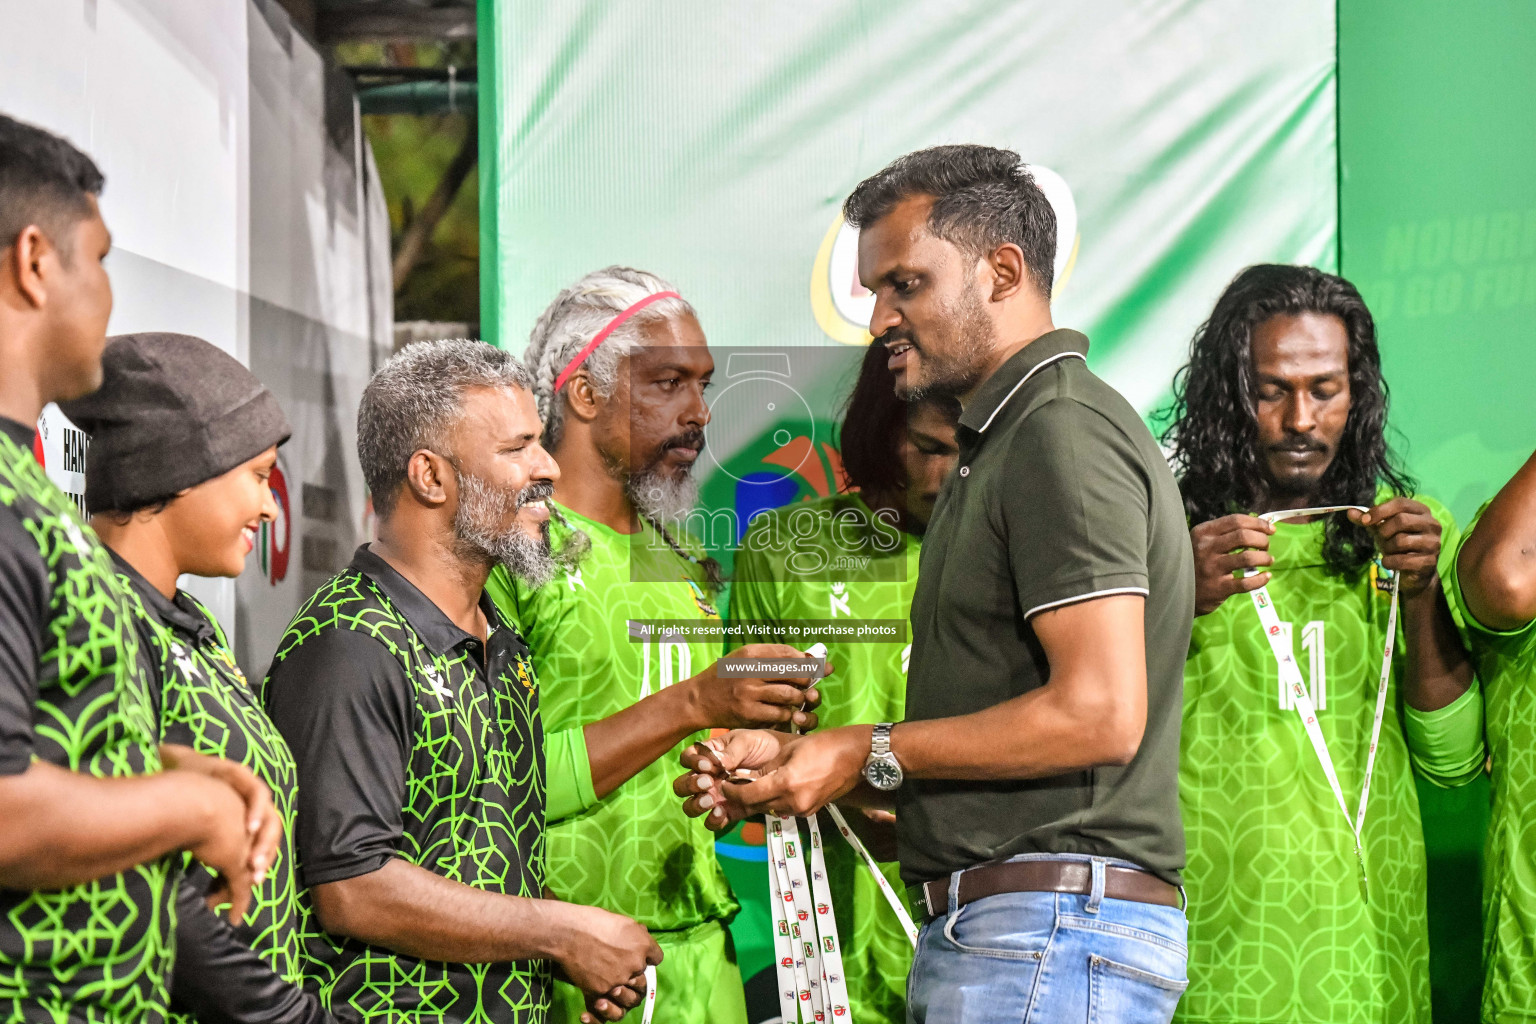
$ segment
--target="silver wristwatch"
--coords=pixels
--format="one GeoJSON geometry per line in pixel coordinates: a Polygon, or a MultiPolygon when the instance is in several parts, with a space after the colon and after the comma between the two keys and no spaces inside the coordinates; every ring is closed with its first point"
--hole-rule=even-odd
{"type": "Polygon", "coordinates": [[[886,792],[895,790],[902,784],[904,776],[899,763],[890,749],[890,737],[893,727],[892,723],[883,723],[875,726],[873,730],[871,749],[863,768],[862,773],[866,781],[875,789],[886,792]]]}

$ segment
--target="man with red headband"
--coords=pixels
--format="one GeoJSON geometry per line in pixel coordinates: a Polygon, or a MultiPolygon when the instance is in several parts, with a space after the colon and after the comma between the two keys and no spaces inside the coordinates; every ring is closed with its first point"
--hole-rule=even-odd
{"type": "MultiPolygon", "coordinates": [[[[558,897],[625,914],[645,924],[665,953],[657,977],[657,1024],[732,1024],[746,1021],[742,984],[724,922],[738,909],[704,824],[686,817],[670,792],[675,757],[710,728],[816,722],[808,679],[723,678],[717,661],[719,568],[676,525],[693,507],[698,487],[692,475],[710,415],[704,395],[715,367],[694,311],[669,285],[652,275],[621,266],[590,273],[558,296],[535,325],[526,355],[548,447],[561,468],[551,505],[550,539],[562,563],[553,581],[537,589],[498,568],[486,587],[501,609],[520,626],[539,670],[549,779],[548,884],[558,897]],[[690,627],[687,637],[645,636],[644,625],[662,619],[690,627]]],[[[582,1007],[579,993],[562,985],[551,1020],[575,1021],[582,1007]]],[[[734,652],[731,657],[797,657],[798,649],[759,643],[734,652]]]]}

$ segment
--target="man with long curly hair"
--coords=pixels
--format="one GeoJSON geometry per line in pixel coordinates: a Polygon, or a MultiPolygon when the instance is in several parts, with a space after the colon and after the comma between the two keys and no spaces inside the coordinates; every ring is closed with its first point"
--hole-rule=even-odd
{"type": "Polygon", "coordinates": [[[1167,436],[1190,523],[1196,570],[1196,617],[1186,670],[1180,784],[1188,847],[1190,985],[1176,1019],[1188,1022],[1430,1021],[1424,844],[1412,769],[1445,786],[1471,781],[1483,764],[1482,701],[1441,584],[1441,554],[1454,551],[1455,524],[1442,505],[1416,494],[1385,439],[1388,403],[1371,313],[1348,281],[1307,267],[1259,265],[1236,276],[1196,335],[1177,382],[1175,417],[1167,436]],[[1401,599],[1397,649],[1381,691],[1395,579],[1401,599]],[[1269,521],[1264,514],[1333,504],[1370,509],[1269,521]],[[1280,666],[1288,646],[1295,671],[1280,666]]]}

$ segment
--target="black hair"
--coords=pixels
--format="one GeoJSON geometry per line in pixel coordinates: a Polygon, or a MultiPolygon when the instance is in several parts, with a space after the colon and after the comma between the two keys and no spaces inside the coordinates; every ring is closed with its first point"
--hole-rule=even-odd
{"type": "Polygon", "coordinates": [[[927,228],[934,234],[979,259],[1007,242],[1020,246],[1028,272],[1043,296],[1051,296],[1057,241],[1057,225],[1054,210],[1016,152],[979,145],[944,145],[908,153],[860,183],[844,203],[844,218],[855,227],[866,227],[887,215],[900,202],[921,194],[935,198],[927,228]]]}
{"type": "Polygon", "coordinates": [[[165,511],[177,495],[169,496],[148,501],[133,509],[114,509],[100,510],[91,514],[104,516],[119,526],[127,526],[139,513],[146,513],[150,515],[157,515],[165,511]]]}
{"type": "MultiPolygon", "coordinates": [[[[1385,435],[1390,392],[1382,376],[1374,320],[1356,288],[1348,280],[1310,267],[1262,264],[1245,269],[1232,280],[1192,340],[1189,361],[1176,375],[1172,423],[1162,437],[1177,471],[1187,514],[1194,525],[1229,514],[1252,510],[1268,488],[1256,424],[1256,384],[1250,345],[1255,328],[1274,316],[1312,313],[1340,318],[1348,336],[1350,407],[1340,446],[1319,484],[1320,498],[1328,503],[1373,506],[1381,485],[1398,494],[1411,494],[1416,484],[1399,465],[1385,435]]],[[[1325,530],[1324,559],[1330,571],[1341,576],[1357,574],[1374,556],[1371,533],[1340,515],[1329,516],[1325,530]]]]}
{"type": "Polygon", "coordinates": [[[101,195],[105,177],[90,158],[65,140],[49,132],[0,114],[0,253],[14,245],[19,234],[30,225],[38,225],[67,260],[71,254],[72,232],[68,230],[91,213],[89,197],[101,195]]]}
{"type": "Polygon", "coordinates": [[[888,353],[883,345],[871,344],[865,352],[856,381],[847,401],[839,439],[839,450],[849,487],[856,487],[866,494],[887,495],[898,492],[905,487],[905,474],[899,455],[901,436],[910,415],[918,406],[927,405],[939,410],[950,422],[957,422],[961,411],[958,400],[948,395],[930,394],[910,403],[896,396],[894,375],[888,368],[888,353]]]}

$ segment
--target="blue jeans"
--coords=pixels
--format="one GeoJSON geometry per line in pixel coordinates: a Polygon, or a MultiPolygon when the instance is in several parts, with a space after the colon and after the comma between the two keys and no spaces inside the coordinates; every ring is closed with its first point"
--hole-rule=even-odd
{"type": "Polygon", "coordinates": [[[1078,860],[1094,864],[1094,892],[1087,895],[1030,892],[999,894],[955,908],[958,873],[951,878],[948,911],[923,925],[908,983],[908,1024],[1167,1024],[1187,983],[1187,921],[1181,909],[1103,897],[1104,865],[1136,867],[1124,861],[1076,855],[1026,854],[1012,860],[1078,860]]]}

